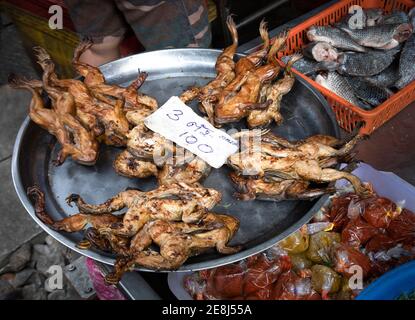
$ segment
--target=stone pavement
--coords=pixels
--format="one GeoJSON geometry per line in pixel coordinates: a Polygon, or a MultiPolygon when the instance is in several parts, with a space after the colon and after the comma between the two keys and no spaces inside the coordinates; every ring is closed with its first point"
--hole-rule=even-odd
{"type": "Polygon", "coordinates": [[[5,257],[24,243],[32,239],[41,233],[41,228],[36,225],[27,213],[21,204],[15,192],[11,178],[11,159],[14,141],[19,128],[22,122],[27,115],[27,108],[30,101],[30,94],[20,90],[13,90],[6,84],[8,75],[12,72],[25,75],[30,78],[36,77],[36,73],[23,47],[16,29],[8,22],[2,19],[6,26],[2,26],[0,30],[0,59],[1,63],[0,72],[0,184],[0,213],[2,222],[0,225],[0,266],[5,257]]]}

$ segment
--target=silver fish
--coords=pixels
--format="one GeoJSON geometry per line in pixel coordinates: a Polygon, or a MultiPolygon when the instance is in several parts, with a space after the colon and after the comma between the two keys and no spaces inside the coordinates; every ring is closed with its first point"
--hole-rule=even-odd
{"type": "Polygon", "coordinates": [[[347,74],[353,76],[362,76],[366,77],[371,76],[378,74],[387,68],[394,60],[395,56],[399,51],[398,47],[393,49],[382,51],[375,51],[375,50],[365,53],[345,52],[340,55],[338,60],[338,64],[337,71],[343,74],[347,74]]]}
{"type": "Polygon", "coordinates": [[[378,24],[382,21],[383,17],[383,10],[380,8],[372,8],[370,9],[364,9],[363,11],[366,17],[366,26],[374,26],[378,24]]]}
{"type": "Polygon", "coordinates": [[[380,87],[386,88],[390,87],[400,78],[399,71],[398,61],[396,59],[392,64],[379,74],[365,78],[365,80],[372,84],[377,86],[380,87]]]}
{"type": "Polygon", "coordinates": [[[408,15],[410,22],[415,30],[415,7],[413,8],[409,11],[408,15]]]}
{"type": "Polygon", "coordinates": [[[383,16],[383,10],[379,8],[375,8],[371,9],[364,9],[358,21],[352,18],[356,17],[355,13],[351,14],[348,14],[342,18],[339,22],[335,24],[336,27],[341,28],[350,28],[348,29],[364,28],[364,27],[377,25],[382,20],[383,16]]]}
{"type": "Polygon", "coordinates": [[[315,81],[324,87],[330,90],[334,93],[341,97],[352,104],[366,110],[370,110],[372,108],[361,102],[354,93],[354,91],[346,79],[346,78],[340,75],[336,72],[329,72],[326,74],[321,74],[317,76],[315,81]]]}
{"type": "Polygon", "coordinates": [[[335,47],[341,49],[354,51],[361,52],[365,52],[366,50],[364,47],[358,44],[353,40],[350,37],[347,33],[340,29],[335,28],[330,26],[311,26],[307,32],[307,36],[310,41],[315,41],[326,42],[335,47]]]}
{"type": "Polygon", "coordinates": [[[410,83],[415,80],[415,34],[414,33],[406,42],[402,50],[399,63],[399,71],[400,79],[394,84],[398,89],[402,89],[410,83]]]}
{"type": "MultiPolygon", "coordinates": [[[[334,70],[337,66],[336,64],[333,68],[329,68],[332,66],[324,64],[321,64],[315,61],[304,57],[293,64],[293,68],[297,70],[299,72],[305,75],[311,76],[319,71],[323,71],[334,70]]],[[[291,59],[292,55],[288,55],[290,56],[285,56],[281,59],[286,65],[290,59],[291,59]]]]}
{"type": "Polygon", "coordinates": [[[381,24],[396,24],[409,23],[409,18],[407,14],[405,12],[401,11],[394,11],[388,15],[384,16],[381,21],[381,24]]]}
{"type": "Polygon", "coordinates": [[[339,54],[337,50],[332,46],[328,43],[324,42],[312,42],[303,48],[303,55],[309,58],[313,58],[315,60],[319,62],[322,61],[336,61],[338,57],[339,54]]]}
{"type": "Polygon", "coordinates": [[[346,79],[347,81],[353,89],[356,96],[365,102],[375,107],[379,105],[388,99],[393,93],[388,89],[379,87],[370,83],[363,78],[359,77],[347,77],[346,79]]]}
{"type": "Polygon", "coordinates": [[[388,50],[397,46],[402,42],[406,41],[412,33],[413,29],[412,25],[408,23],[404,23],[402,24],[383,24],[365,28],[361,29],[356,29],[352,30],[347,28],[343,28],[344,31],[349,34],[352,39],[362,46],[375,48],[388,50]]]}

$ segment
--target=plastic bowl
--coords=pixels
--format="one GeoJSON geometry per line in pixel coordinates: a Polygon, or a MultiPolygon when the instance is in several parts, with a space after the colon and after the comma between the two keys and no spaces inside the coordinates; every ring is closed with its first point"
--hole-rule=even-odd
{"type": "Polygon", "coordinates": [[[401,294],[413,292],[415,289],[415,260],[408,263],[402,265],[386,273],[377,279],[373,282],[360,293],[356,298],[356,300],[394,300],[398,298],[401,294]]]}

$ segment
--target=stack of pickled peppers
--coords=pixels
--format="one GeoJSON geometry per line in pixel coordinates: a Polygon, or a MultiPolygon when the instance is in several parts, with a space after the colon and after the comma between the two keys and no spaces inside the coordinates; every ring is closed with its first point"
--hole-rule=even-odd
{"type": "Polygon", "coordinates": [[[290,236],[266,251],[239,262],[214,269],[200,271],[185,278],[184,286],[188,293],[195,299],[279,300],[353,299],[371,282],[392,268],[411,260],[415,259],[415,214],[386,198],[377,196],[363,198],[353,193],[344,193],[333,197],[330,205],[319,212],[312,221],[290,236]]]}

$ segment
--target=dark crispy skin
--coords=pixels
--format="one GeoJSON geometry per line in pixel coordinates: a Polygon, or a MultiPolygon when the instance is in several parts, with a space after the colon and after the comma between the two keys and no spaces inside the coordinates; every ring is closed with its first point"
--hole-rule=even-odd
{"type": "Polygon", "coordinates": [[[136,158],[127,150],[125,150],[119,154],[114,161],[113,166],[116,172],[121,175],[132,178],[146,178],[152,176],[158,176],[158,170],[155,164],[149,161],[143,161],[136,158]]]}
{"type": "MultiPolygon", "coordinates": [[[[166,156],[173,153],[175,149],[173,143],[168,141],[167,139],[159,134],[147,129],[144,125],[137,125],[128,133],[127,138],[128,136],[127,148],[130,153],[135,157],[141,160],[154,161],[157,157],[164,161],[164,156],[166,156]]],[[[156,165],[160,165],[157,162],[156,165]]]]}
{"type": "Polygon", "coordinates": [[[97,159],[99,150],[99,146],[93,134],[83,127],[75,116],[76,112],[74,98],[70,93],[50,90],[52,101],[52,109],[45,108],[40,92],[39,86],[42,85],[37,81],[31,81],[11,75],[9,78],[9,83],[12,87],[29,90],[32,94],[32,98],[29,109],[29,116],[34,122],[56,137],[61,147],[58,157],[54,163],[58,165],[62,164],[69,155],[74,161],[86,165],[94,165],[97,159]]]}
{"type": "Polygon", "coordinates": [[[131,256],[117,259],[114,272],[108,275],[105,280],[109,283],[117,283],[125,272],[137,265],[152,269],[161,270],[173,270],[178,268],[190,257],[198,254],[210,248],[216,248],[220,253],[227,254],[233,254],[240,250],[240,247],[229,247],[227,244],[236,232],[239,227],[239,221],[235,218],[230,216],[208,213],[200,223],[196,225],[188,224],[181,222],[170,222],[159,220],[148,223],[136,236],[132,241],[131,244],[135,251],[131,256]],[[160,253],[147,249],[152,243],[156,243],[160,248],[160,253]]]}
{"type": "Polygon", "coordinates": [[[163,167],[158,173],[157,177],[159,185],[165,185],[174,183],[183,182],[191,184],[199,182],[206,177],[210,173],[211,167],[204,161],[198,157],[194,157],[194,159],[188,162],[182,164],[172,163],[166,163],[163,167]]]}
{"type": "MultiPolygon", "coordinates": [[[[91,130],[96,136],[103,135],[102,139],[106,144],[116,146],[125,146],[127,140],[126,136],[129,130],[129,123],[123,111],[124,100],[117,100],[114,105],[109,104],[105,102],[95,98],[90,89],[82,81],[73,79],[59,79],[55,73],[51,72],[49,78],[50,85],[66,91],[74,97],[75,101],[77,116],[85,127],[91,130]]],[[[50,72],[50,67],[53,63],[49,55],[43,48],[37,47],[35,51],[39,64],[45,72],[50,72]]]]}
{"type": "Polygon", "coordinates": [[[331,193],[335,193],[335,188],[328,187],[324,188],[309,188],[309,182],[300,180],[294,180],[268,181],[265,179],[248,179],[233,172],[230,175],[231,180],[238,191],[235,195],[238,200],[252,200],[256,198],[263,200],[279,201],[290,200],[312,200],[325,194],[331,193]]]}
{"type": "Polygon", "coordinates": [[[103,235],[99,233],[98,229],[91,227],[86,230],[84,234],[84,239],[86,239],[77,245],[82,249],[87,249],[93,246],[103,251],[114,253],[121,256],[125,256],[129,254],[130,238],[112,235],[103,235]]]}
{"type": "Polygon", "coordinates": [[[38,186],[28,187],[27,194],[34,200],[35,213],[38,218],[52,229],[56,231],[75,232],[83,230],[87,224],[91,224],[94,228],[101,228],[105,226],[109,226],[121,221],[121,218],[111,214],[93,215],[81,213],[76,214],[65,218],[59,221],[54,221],[49,215],[46,211],[45,206],[45,198],[43,193],[38,186]]]}

